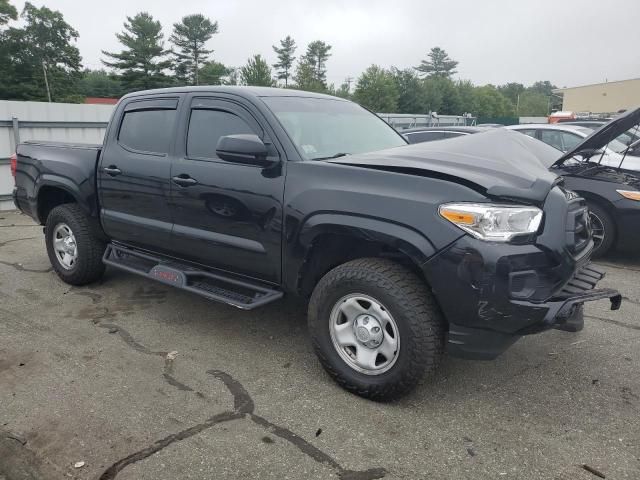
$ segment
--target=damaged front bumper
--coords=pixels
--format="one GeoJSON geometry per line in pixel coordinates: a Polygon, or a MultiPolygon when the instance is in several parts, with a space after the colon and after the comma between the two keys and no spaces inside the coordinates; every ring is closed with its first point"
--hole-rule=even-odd
{"type": "Polygon", "coordinates": [[[451,356],[478,359],[494,359],[524,335],[536,333],[553,328],[572,331],[580,329],[577,324],[582,322],[582,310],[580,306],[586,302],[604,299],[610,299],[612,311],[618,309],[621,303],[621,296],[618,291],[609,288],[597,289],[596,285],[605,274],[589,263],[590,247],[577,257],[569,255],[555,256],[542,246],[530,245],[491,244],[465,236],[424,264],[423,269],[449,325],[448,351],[451,356]]]}

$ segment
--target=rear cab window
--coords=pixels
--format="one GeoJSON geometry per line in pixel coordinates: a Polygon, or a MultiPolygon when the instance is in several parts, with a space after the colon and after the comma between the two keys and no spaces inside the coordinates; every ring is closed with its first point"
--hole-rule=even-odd
{"type": "Polygon", "coordinates": [[[118,133],[118,143],[124,148],[135,153],[140,153],[164,156],[169,153],[174,133],[176,117],[177,99],[151,99],[147,100],[138,100],[128,103],[125,107],[118,133]]]}

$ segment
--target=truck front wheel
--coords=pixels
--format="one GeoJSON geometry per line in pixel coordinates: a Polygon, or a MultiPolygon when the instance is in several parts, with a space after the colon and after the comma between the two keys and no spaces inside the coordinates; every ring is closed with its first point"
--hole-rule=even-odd
{"type": "Polygon", "coordinates": [[[72,285],[84,285],[96,281],[103,275],[105,268],[102,258],[106,245],[93,234],[87,216],[77,204],[63,204],[53,209],[47,217],[45,232],[45,238],[48,256],[53,267],[60,278],[65,282],[72,285]]]}
{"type": "Polygon", "coordinates": [[[389,260],[377,258],[365,258],[348,262],[333,269],[320,280],[313,292],[309,306],[308,320],[310,335],[316,352],[324,368],[342,387],[355,394],[375,400],[387,400],[396,398],[412,390],[424,375],[435,371],[440,362],[444,348],[444,322],[431,293],[424,282],[408,269],[389,260]]]}

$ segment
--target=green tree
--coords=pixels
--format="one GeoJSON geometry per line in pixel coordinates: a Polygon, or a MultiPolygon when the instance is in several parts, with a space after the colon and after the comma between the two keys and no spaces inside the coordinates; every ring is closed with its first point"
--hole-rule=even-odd
{"type": "Polygon", "coordinates": [[[326,90],[326,63],[331,55],[329,52],[332,48],[332,46],[322,41],[318,40],[312,42],[307,46],[307,50],[301,59],[303,63],[311,67],[312,74],[315,81],[321,83],[326,90]]]}
{"type": "Polygon", "coordinates": [[[44,7],[39,8],[27,1],[21,14],[24,24],[23,28],[11,27],[1,33],[0,60],[0,98],[9,98],[29,100],[42,100],[65,101],[75,94],[75,88],[80,75],[81,58],[77,47],[73,44],[78,36],[77,31],[67,23],[61,13],[44,7]]]}
{"type": "Polygon", "coordinates": [[[82,77],[78,83],[77,92],[84,97],[118,98],[124,94],[123,88],[119,79],[114,75],[109,73],[104,70],[93,70],[87,69],[82,72],[82,77]]]}
{"type": "Polygon", "coordinates": [[[14,6],[9,3],[9,0],[0,0],[0,26],[5,25],[11,20],[17,20],[17,10],[14,6]]]}
{"type": "Polygon", "coordinates": [[[316,92],[326,92],[327,88],[326,83],[318,80],[316,77],[314,67],[303,59],[299,59],[296,71],[296,73],[294,77],[295,87],[301,90],[316,92]]]}
{"type": "Polygon", "coordinates": [[[475,114],[479,117],[497,117],[508,116],[513,114],[512,106],[507,98],[499,92],[495,86],[491,85],[487,85],[475,88],[475,95],[476,111],[471,113],[475,114]]]}
{"type": "Polygon", "coordinates": [[[457,73],[455,69],[459,62],[452,60],[445,51],[439,47],[433,47],[428,55],[429,59],[427,60],[422,60],[420,65],[414,68],[422,74],[428,77],[442,77],[449,78],[456,73],[457,73]]]}
{"type": "Polygon", "coordinates": [[[456,83],[456,87],[457,93],[460,103],[460,114],[468,113],[472,114],[477,111],[475,99],[475,87],[470,80],[461,80],[456,83]]]}
{"type": "Polygon", "coordinates": [[[347,99],[351,99],[353,96],[351,93],[350,84],[347,80],[341,84],[339,88],[336,89],[332,84],[329,88],[329,93],[332,95],[347,99]]]}
{"type": "Polygon", "coordinates": [[[548,113],[548,107],[549,97],[537,92],[527,90],[520,95],[517,115],[522,116],[546,116],[548,113]]]}
{"type": "Polygon", "coordinates": [[[361,75],[358,79],[353,97],[354,100],[365,107],[376,112],[395,112],[397,109],[397,104],[399,96],[393,74],[389,71],[382,68],[376,65],[371,65],[361,75]]]}
{"type": "Polygon", "coordinates": [[[424,80],[426,90],[432,92],[438,92],[435,96],[438,100],[438,109],[430,108],[429,111],[435,111],[442,115],[462,115],[464,108],[461,103],[456,84],[450,78],[442,77],[431,77],[424,80]]]}
{"type": "Polygon", "coordinates": [[[397,113],[418,114],[425,113],[425,94],[421,80],[412,69],[405,69],[401,70],[393,67],[392,72],[398,95],[397,106],[398,104],[397,113]]]}
{"type": "Polygon", "coordinates": [[[511,82],[497,87],[498,91],[504,95],[514,106],[514,110],[517,105],[518,105],[519,101],[519,96],[525,91],[525,87],[520,83],[515,82],[511,82]]]}
{"type": "Polygon", "coordinates": [[[263,57],[259,53],[248,59],[247,63],[240,70],[240,76],[242,84],[254,86],[272,86],[274,82],[272,77],[271,68],[263,57]]]}
{"type": "Polygon", "coordinates": [[[171,80],[164,72],[171,66],[171,62],[166,58],[168,52],[164,48],[162,27],[159,21],[155,21],[149,13],[141,12],[132,17],[128,17],[124,25],[124,31],[115,35],[125,48],[118,53],[101,52],[111,60],[103,60],[103,64],[120,72],[123,86],[128,91],[156,88],[171,85],[171,80]]]}
{"type": "Polygon", "coordinates": [[[548,97],[552,95],[554,89],[558,88],[548,80],[546,81],[537,81],[531,86],[527,88],[528,91],[538,93],[544,95],[548,97]]]}
{"type": "Polygon", "coordinates": [[[297,47],[294,40],[289,35],[280,41],[280,47],[274,46],[272,47],[278,58],[278,62],[273,65],[276,70],[278,79],[284,80],[285,88],[288,87],[288,81],[291,75],[291,71],[296,57],[294,55],[297,47]]]}
{"type": "Polygon", "coordinates": [[[192,14],[182,18],[181,22],[173,24],[173,32],[169,40],[178,50],[172,52],[175,58],[174,69],[179,80],[186,81],[194,85],[199,85],[199,74],[201,65],[207,61],[208,57],[213,51],[205,48],[206,44],[218,31],[218,23],[212,21],[201,14],[192,14]]]}
{"type": "Polygon", "coordinates": [[[202,65],[199,71],[199,80],[201,85],[222,85],[227,83],[229,77],[234,70],[219,62],[211,61],[202,65]]]}

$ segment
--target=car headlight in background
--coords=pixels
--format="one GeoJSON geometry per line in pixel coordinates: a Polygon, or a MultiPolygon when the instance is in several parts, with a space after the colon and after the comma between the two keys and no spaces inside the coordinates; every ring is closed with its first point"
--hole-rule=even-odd
{"type": "Polygon", "coordinates": [[[619,190],[616,190],[619,194],[628,199],[639,201],[640,201],[640,191],[619,190]]]}
{"type": "Polygon", "coordinates": [[[444,218],[476,238],[487,241],[506,242],[517,236],[531,234],[538,232],[543,216],[543,211],[536,207],[486,204],[458,203],[450,203],[439,206],[439,214],[444,218]]]}

